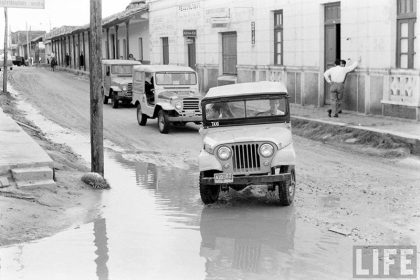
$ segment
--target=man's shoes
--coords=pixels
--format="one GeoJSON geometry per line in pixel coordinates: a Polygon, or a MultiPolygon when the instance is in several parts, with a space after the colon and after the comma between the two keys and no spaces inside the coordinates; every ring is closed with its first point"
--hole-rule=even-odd
{"type": "Polygon", "coordinates": [[[338,118],[338,114],[336,114],[332,117],[337,118],[338,118]]]}
{"type": "Polygon", "coordinates": [[[340,110],[339,109],[338,114],[341,114],[342,112],[342,110],[340,110]]]}
{"type": "Polygon", "coordinates": [[[332,110],[330,109],[326,112],[328,112],[328,117],[331,117],[332,110]]]}

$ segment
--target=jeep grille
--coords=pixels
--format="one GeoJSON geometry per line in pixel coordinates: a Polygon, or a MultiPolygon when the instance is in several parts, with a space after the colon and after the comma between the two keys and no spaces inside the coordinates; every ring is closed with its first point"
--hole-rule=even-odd
{"type": "Polygon", "coordinates": [[[236,144],[231,146],[232,150],[232,157],[233,173],[242,173],[257,172],[261,170],[261,161],[260,156],[258,151],[260,145],[257,143],[250,144],[236,144]]]}
{"type": "Polygon", "coordinates": [[[127,88],[127,93],[132,94],[132,91],[133,87],[132,83],[128,83],[127,88]]]}
{"type": "Polygon", "coordinates": [[[186,110],[193,110],[198,111],[200,110],[199,105],[199,99],[195,98],[184,98],[183,101],[183,109],[186,110]]]}

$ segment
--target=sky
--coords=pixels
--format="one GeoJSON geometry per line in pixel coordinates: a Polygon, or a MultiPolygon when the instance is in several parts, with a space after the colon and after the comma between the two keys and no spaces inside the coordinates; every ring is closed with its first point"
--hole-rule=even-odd
{"type": "MultiPolygon", "coordinates": [[[[26,26],[32,30],[44,30],[48,32],[51,28],[67,25],[76,25],[74,26],[88,24],[90,20],[90,0],[45,0],[45,9],[28,9],[8,8],[8,21],[11,32],[26,30],[26,26]]],[[[124,10],[131,1],[129,0],[102,0],[102,18],[124,10]]],[[[0,8],[0,48],[3,48],[5,18],[4,17],[4,9],[0,8]]]]}

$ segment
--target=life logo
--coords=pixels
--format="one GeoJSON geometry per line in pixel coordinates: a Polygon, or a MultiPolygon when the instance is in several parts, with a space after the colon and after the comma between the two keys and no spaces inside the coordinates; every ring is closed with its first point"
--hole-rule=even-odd
{"type": "Polygon", "coordinates": [[[417,250],[416,246],[405,246],[353,246],[353,277],[357,278],[417,278],[417,250]]]}

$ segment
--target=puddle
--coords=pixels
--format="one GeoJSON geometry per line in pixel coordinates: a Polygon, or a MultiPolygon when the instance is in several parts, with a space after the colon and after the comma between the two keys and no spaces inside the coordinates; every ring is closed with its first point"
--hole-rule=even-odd
{"type": "MultiPolygon", "coordinates": [[[[102,193],[101,214],[95,221],[77,226],[50,237],[28,243],[0,248],[0,279],[176,279],[309,279],[332,279],[351,278],[352,260],[352,244],[350,239],[316,228],[298,219],[294,207],[280,207],[269,204],[261,198],[253,197],[253,193],[229,193],[227,199],[210,206],[202,206],[198,190],[198,167],[174,168],[163,163],[159,165],[153,160],[145,161],[145,157],[137,157],[135,153],[120,148],[108,142],[105,157],[105,174],[112,188],[102,193]]],[[[87,136],[68,131],[55,125],[38,114],[30,106],[24,109],[31,110],[31,118],[53,141],[67,144],[88,161],[90,146],[87,136]]]]}

